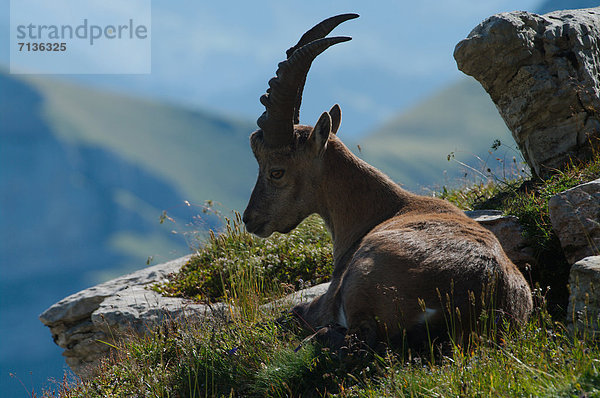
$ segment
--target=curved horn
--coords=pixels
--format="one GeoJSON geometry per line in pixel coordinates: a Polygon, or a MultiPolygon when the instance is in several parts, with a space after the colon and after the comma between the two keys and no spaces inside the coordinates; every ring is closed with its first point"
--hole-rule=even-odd
{"type": "Polygon", "coordinates": [[[348,20],[358,18],[360,15],[353,13],[348,13],[331,17],[324,20],[306,32],[300,39],[297,44],[286,51],[287,58],[290,58],[296,50],[313,41],[327,36],[332,30],[342,23],[348,20]]]}
{"type": "MultiPolygon", "coordinates": [[[[353,13],[347,13],[328,18],[316,25],[304,34],[296,45],[288,49],[285,53],[289,59],[295,51],[305,45],[315,40],[325,37],[340,24],[348,20],[358,18],[360,15],[353,13]]],[[[299,114],[302,98],[303,90],[306,78],[306,74],[304,76],[298,90],[295,106],[294,120],[293,123],[298,125],[299,121],[299,114]]]]}
{"type": "Polygon", "coordinates": [[[259,99],[266,109],[257,121],[258,126],[262,129],[266,143],[270,146],[281,146],[290,143],[293,137],[293,125],[297,123],[302,93],[307,73],[314,59],[329,47],[338,43],[350,40],[350,37],[344,37],[322,38],[338,25],[348,19],[357,18],[357,14],[345,14],[327,19],[314,27],[303,35],[298,44],[288,50],[288,59],[280,63],[276,72],[276,77],[271,79],[266,93],[259,99]]]}

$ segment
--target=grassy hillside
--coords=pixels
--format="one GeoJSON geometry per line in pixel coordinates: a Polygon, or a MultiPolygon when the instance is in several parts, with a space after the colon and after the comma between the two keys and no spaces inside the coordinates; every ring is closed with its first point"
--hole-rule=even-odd
{"type": "Polygon", "coordinates": [[[484,166],[477,159],[475,155],[480,156],[492,169],[500,165],[493,157],[507,157],[508,162],[516,153],[507,148],[517,146],[488,95],[474,79],[465,79],[449,87],[406,112],[391,120],[383,126],[360,141],[363,158],[385,172],[396,181],[413,190],[455,182],[463,173],[463,168],[456,162],[448,163],[448,155],[453,152],[457,159],[477,168],[484,166]],[[488,157],[488,151],[496,138],[508,147],[488,157]]]}
{"type": "MultiPolygon", "coordinates": [[[[600,395],[600,344],[590,328],[599,326],[597,319],[585,319],[588,323],[569,328],[566,323],[577,314],[559,314],[548,299],[549,290],[544,280],[533,276],[535,308],[528,322],[522,326],[499,321],[496,314],[484,310],[475,322],[478,328],[464,345],[451,342],[440,353],[432,343],[429,351],[420,353],[398,350],[381,354],[351,351],[343,360],[290,323],[272,322],[287,308],[284,302],[276,302],[274,307],[260,307],[265,302],[279,297],[302,276],[305,281],[313,278],[295,273],[299,270],[316,270],[315,276],[319,276],[322,257],[314,255],[332,247],[323,224],[316,217],[303,222],[290,234],[260,239],[245,233],[238,218],[231,222],[227,232],[211,238],[199,251],[197,257],[163,288],[205,301],[220,300],[231,304],[227,319],[201,321],[189,319],[167,322],[144,337],[132,336],[119,342],[115,354],[101,363],[98,376],[86,381],[65,381],[57,392],[49,392],[44,396],[73,397],[167,396],[180,397],[227,396],[261,397],[302,396],[371,397],[463,397],[502,396],[594,397],[600,395]],[[272,271],[285,262],[291,274],[274,277],[272,271]],[[305,241],[318,236],[323,247],[305,241]],[[185,293],[189,286],[199,290],[185,293]]],[[[560,246],[548,245],[548,234],[553,234],[547,219],[547,202],[552,193],[600,176],[600,155],[593,160],[584,164],[572,165],[559,174],[545,181],[527,183],[528,189],[515,189],[521,181],[510,181],[492,186],[488,192],[499,194],[494,199],[507,214],[519,214],[529,235],[548,254],[562,258],[560,246]]],[[[490,198],[476,194],[471,189],[454,193],[449,199],[472,208],[486,207],[490,198]]]]}
{"type": "Polygon", "coordinates": [[[248,145],[248,135],[255,128],[254,124],[162,103],[93,90],[57,80],[40,77],[28,77],[27,82],[34,86],[44,98],[43,116],[58,137],[67,141],[87,144],[112,151],[154,174],[172,182],[186,197],[191,202],[200,203],[209,199],[221,202],[226,209],[239,209],[243,206],[254,181],[256,167],[248,145]]]}

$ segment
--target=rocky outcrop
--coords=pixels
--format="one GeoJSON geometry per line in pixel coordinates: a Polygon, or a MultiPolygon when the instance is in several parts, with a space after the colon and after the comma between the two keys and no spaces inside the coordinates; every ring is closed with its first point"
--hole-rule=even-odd
{"type": "Polygon", "coordinates": [[[497,14],[485,20],[472,31],[467,38],[456,45],[454,55],[459,69],[477,79],[488,92],[513,135],[526,161],[537,175],[544,176],[561,167],[572,158],[583,159],[591,154],[591,144],[597,144],[600,136],[600,8],[551,12],[542,16],[522,11],[497,14]]]}
{"type": "Polygon", "coordinates": [[[167,317],[172,319],[181,316],[208,316],[222,310],[222,306],[210,307],[177,298],[164,297],[152,290],[146,289],[149,285],[165,279],[169,274],[177,271],[189,260],[188,256],[173,261],[147,268],[82,291],[65,298],[52,306],[40,315],[40,320],[49,327],[56,344],[65,349],[64,354],[67,363],[76,374],[82,377],[90,376],[97,361],[108,352],[116,337],[132,331],[142,333],[154,327],[167,317]]]}
{"type": "Polygon", "coordinates": [[[600,332],[600,179],[576,186],[552,197],[549,201],[549,212],[553,230],[558,237],[564,254],[569,264],[573,264],[570,271],[569,278],[570,293],[567,314],[567,320],[570,327],[582,331],[600,332]]]}
{"type": "Polygon", "coordinates": [[[563,251],[568,262],[572,264],[585,257],[600,254],[600,178],[593,181],[580,185],[560,193],[551,198],[549,202],[549,213],[553,229],[559,238],[563,251]]]}
{"type": "Polygon", "coordinates": [[[307,301],[311,301],[317,297],[325,294],[328,289],[330,285],[330,282],[327,282],[294,292],[281,299],[275,301],[264,305],[261,308],[265,310],[271,310],[275,308],[291,308],[299,303],[307,301]]]}
{"type": "Polygon", "coordinates": [[[596,333],[600,333],[600,256],[592,256],[580,260],[573,265],[570,272],[569,283],[571,293],[567,312],[569,323],[581,329],[594,331],[596,333]]]}
{"type": "MultiPolygon", "coordinates": [[[[131,333],[142,334],[152,329],[167,319],[176,319],[182,317],[186,319],[205,319],[209,317],[226,317],[230,313],[227,305],[220,303],[208,305],[199,304],[183,298],[165,297],[154,291],[149,289],[150,285],[166,280],[170,274],[177,272],[189,261],[190,255],[169,262],[151,267],[120,277],[69,296],[52,306],[40,315],[40,320],[49,327],[56,344],[65,349],[63,354],[69,367],[80,377],[87,378],[94,374],[94,369],[101,358],[105,356],[117,339],[131,333]]],[[[325,283],[293,293],[274,303],[263,306],[264,310],[271,310],[277,306],[292,306],[301,302],[313,299],[327,290],[329,283],[325,283]]]]}

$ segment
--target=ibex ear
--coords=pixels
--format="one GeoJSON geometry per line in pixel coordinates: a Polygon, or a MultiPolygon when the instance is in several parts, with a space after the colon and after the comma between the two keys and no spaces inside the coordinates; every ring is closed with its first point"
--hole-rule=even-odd
{"type": "Polygon", "coordinates": [[[338,130],[341,123],[341,110],[339,105],[335,104],[331,109],[329,112],[332,121],[331,132],[331,133],[336,134],[338,130]]]}
{"type": "Polygon", "coordinates": [[[332,122],[331,117],[328,112],[324,112],[320,117],[308,139],[308,143],[313,146],[318,154],[321,155],[325,151],[330,132],[331,132],[331,126],[332,122]]]}

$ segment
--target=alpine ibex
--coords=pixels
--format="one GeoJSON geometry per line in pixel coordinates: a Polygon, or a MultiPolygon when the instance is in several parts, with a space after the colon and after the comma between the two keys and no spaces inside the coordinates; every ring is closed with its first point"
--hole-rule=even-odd
{"type": "Polygon", "coordinates": [[[371,346],[383,341],[394,341],[406,334],[416,342],[426,340],[425,329],[442,333],[447,330],[448,307],[445,298],[449,298],[459,333],[468,332],[472,325],[474,307],[481,310],[481,297],[487,295],[499,312],[518,322],[525,321],[532,310],[531,291],[522,274],[507,257],[495,236],[450,203],[436,198],[419,196],[404,190],[381,172],[355,156],[336,136],[341,120],[341,111],[337,104],[322,114],[314,127],[299,124],[299,111],[304,84],[310,66],[315,57],[332,45],[346,41],[349,37],[326,37],[337,25],[359,15],[345,14],[327,19],[304,34],[298,43],[287,51],[287,59],[279,64],[275,77],[269,81],[269,90],[259,99],[266,109],[257,121],[259,129],[250,136],[251,147],[259,165],[258,179],[243,217],[247,231],[265,238],[275,232],[288,233],[310,214],[317,213],[322,217],[333,239],[334,269],[328,292],[310,302],[296,306],[292,312],[310,328],[343,331],[345,335],[355,335],[371,346]]]}

